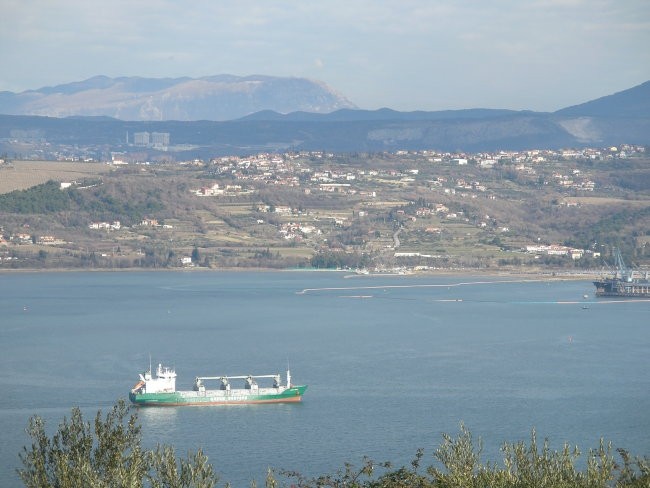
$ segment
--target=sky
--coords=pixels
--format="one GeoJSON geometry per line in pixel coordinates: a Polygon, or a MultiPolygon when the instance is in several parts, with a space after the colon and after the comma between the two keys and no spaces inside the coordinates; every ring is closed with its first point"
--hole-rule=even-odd
{"type": "Polygon", "coordinates": [[[624,90],[650,80],[650,0],[231,0],[77,0],[0,0],[0,89],[15,92],[78,81],[94,76],[195,77],[223,74],[303,77],[321,81],[362,109],[390,108],[403,111],[481,108],[552,111],[624,90]]]}

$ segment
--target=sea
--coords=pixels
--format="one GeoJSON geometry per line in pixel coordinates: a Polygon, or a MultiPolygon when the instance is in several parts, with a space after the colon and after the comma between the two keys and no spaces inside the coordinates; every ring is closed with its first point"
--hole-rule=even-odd
{"type": "Polygon", "coordinates": [[[650,455],[650,301],[597,299],[588,280],[557,280],[481,275],[360,275],[348,272],[212,272],[46,272],[0,274],[0,487],[22,486],[16,471],[21,465],[18,453],[31,442],[25,431],[31,416],[42,417],[51,435],[73,407],[80,407],[86,420],[92,421],[99,410],[105,413],[120,399],[126,399],[139,374],[160,363],[176,369],[178,389],[191,389],[195,376],[282,374],[290,367],[293,383],[309,385],[301,404],[201,407],[133,408],[141,423],[143,446],[173,445],[179,458],[202,448],[223,483],[242,488],[264,480],[268,469],[297,471],[308,477],[337,473],[348,462],[361,467],[364,456],[378,462],[390,461],[394,466],[409,465],[419,448],[424,449],[423,465],[435,465],[434,453],[445,435],[458,436],[462,424],[482,446],[481,461],[503,463],[500,447],[507,442],[529,441],[534,428],[538,440],[548,439],[551,449],[577,445],[584,455],[602,439],[639,456],[650,455]]]}

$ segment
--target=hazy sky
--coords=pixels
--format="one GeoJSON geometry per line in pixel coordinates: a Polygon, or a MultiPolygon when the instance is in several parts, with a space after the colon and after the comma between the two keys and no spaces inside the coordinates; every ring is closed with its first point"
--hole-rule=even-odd
{"type": "Polygon", "coordinates": [[[86,79],[94,75],[160,77],[201,76],[217,74],[295,76],[321,80],[363,109],[389,107],[398,110],[434,110],[484,107],[550,111],[620,91],[650,80],[650,0],[254,0],[103,0],[0,0],[0,90],[21,91],[86,79]]]}

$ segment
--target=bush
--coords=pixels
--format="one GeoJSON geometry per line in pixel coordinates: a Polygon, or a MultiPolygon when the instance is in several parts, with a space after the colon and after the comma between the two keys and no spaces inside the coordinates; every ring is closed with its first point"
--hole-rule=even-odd
{"type": "Polygon", "coordinates": [[[27,431],[32,440],[31,448],[24,447],[20,457],[24,467],[17,472],[27,488],[128,487],[183,487],[213,488],[218,480],[201,450],[178,463],[172,447],[165,446],[149,451],[141,448],[141,428],[137,423],[137,414],[128,415],[128,405],[121,399],[103,419],[100,410],[95,418],[94,429],[88,422],[84,422],[80,409],[74,408],[69,420],[65,418],[51,439],[47,437],[43,420],[39,416],[31,417],[27,431]]]}
{"type": "MultiPolygon", "coordinates": [[[[393,469],[389,462],[377,463],[365,457],[360,468],[348,463],[337,473],[308,478],[297,472],[279,471],[280,476],[290,480],[291,486],[298,488],[344,487],[351,488],[606,488],[650,488],[650,463],[648,458],[634,458],[625,450],[617,449],[623,464],[615,464],[611,446],[601,440],[599,447],[588,451],[585,470],[575,468],[581,454],[577,447],[564,446],[560,451],[551,450],[546,439],[540,448],[534,429],[529,443],[507,443],[502,447],[503,465],[481,463],[482,439],[474,440],[470,432],[462,424],[457,438],[444,433],[442,444],[434,453],[435,464],[420,472],[424,451],[419,449],[410,466],[393,469]]],[[[27,431],[32,440],[31,448],[24,447],[20,457],[24,467],[17,472],[27,488],[125,487],[180,488],[213,488],[219,480],[201,449],[178,461],[172,446],[159,446],[152,451],[141,448],[141,428],[137,422],[137,414],[128,415],[128,405],[121,399],[104,418],[98,411],[93,427],[84,421],[78,408],[73,409],[70,419],[64,419],[51,439],[46,436],[44,423],[39,416],[31,417],[27,431]]],[[[274,470],[269,469],[264,484],[269,488],[283,486],[276,479],[274,470]]]]}

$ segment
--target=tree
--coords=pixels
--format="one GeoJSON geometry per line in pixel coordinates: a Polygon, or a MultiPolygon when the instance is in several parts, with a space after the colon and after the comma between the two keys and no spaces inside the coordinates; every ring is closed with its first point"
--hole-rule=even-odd
{"type": "MultiPolygon", "coordinates": [[[[646,488],[650,486],[650,459],[631,456],[626,450],[617,449],[623,464],[615,464],[610,445],[601,440],[599,447],[588,451],[582,470],[577,468],[581,454],[577,447],[572,448],[566,443],[560,451],[550,449],[547,439],[540,445],[533,429],[529,443],[521,442],[503,444],[503,464],[481,462],[482,440],[474,440],[469,430],[462,425],[456,438],[444,433],[442,445],[433,453],[436,464],[420,470],[425,452],[419,448],[409,467],[393,468],[389,462],[377,463],[365,457],[360,467],[347,463],[335,473],[308,478],[298,472],[281,470],[279,474],[297,488],[544,488],[646,488]]],[[[17,472],[27,488],[125,487],[178,488],[214,488],[219,480],[203,451],[189,453],[187,458],[178,460],[172,446],[159,446],[149,451],[141,447],[141,428],[137,422],[137,414],[128,415],[129,410],[124,400],[120,400],[105,417],[98,411],[93,427],[83,420],[80,409],[75,407],[69,420],[65,418],[51,439],[46,435],[44,421],[38,416],[31,417],[27,431],[32,440],[31,448],[25,447],[20,455],[23,467],[17,472]]],[[[275,477],[276,470],[268,469],[264,487],[275,488],[283,485],[275,477]]]]}
{"type": "Polygon", "coordinates": [[[141,447],[141,428],[137,422],[137,414],[128,415],[129,409],[124,400],[120,400],[103,419],[101,411],[97,413],[93,428],[89,422],[84,422],[80,408],[74,407],[69,420],[65,418],[51,439],[45,434],[45,422],[37,415],[30,419],[27,431],[32,440],[31,448],[24,447],[20,457],[23,467],[17,472],[27,488],[69,488],[86,486],[99,487],[137,487],[150,486],[154,488],[170,487],[179,488],[189,487],[204,488],[213,488],[218,480],[207,458],[200,450],[177,462],[173,448],[169,446],[159,446],[154,450],[146,450],[141,447]]]}
{"type": "Polygon", "coordinates": [[[191,258],[193,263],[198,263],[200,259],[200,254],[197,246],[194,246],[194,247],[191,254],[191,258]]]}

